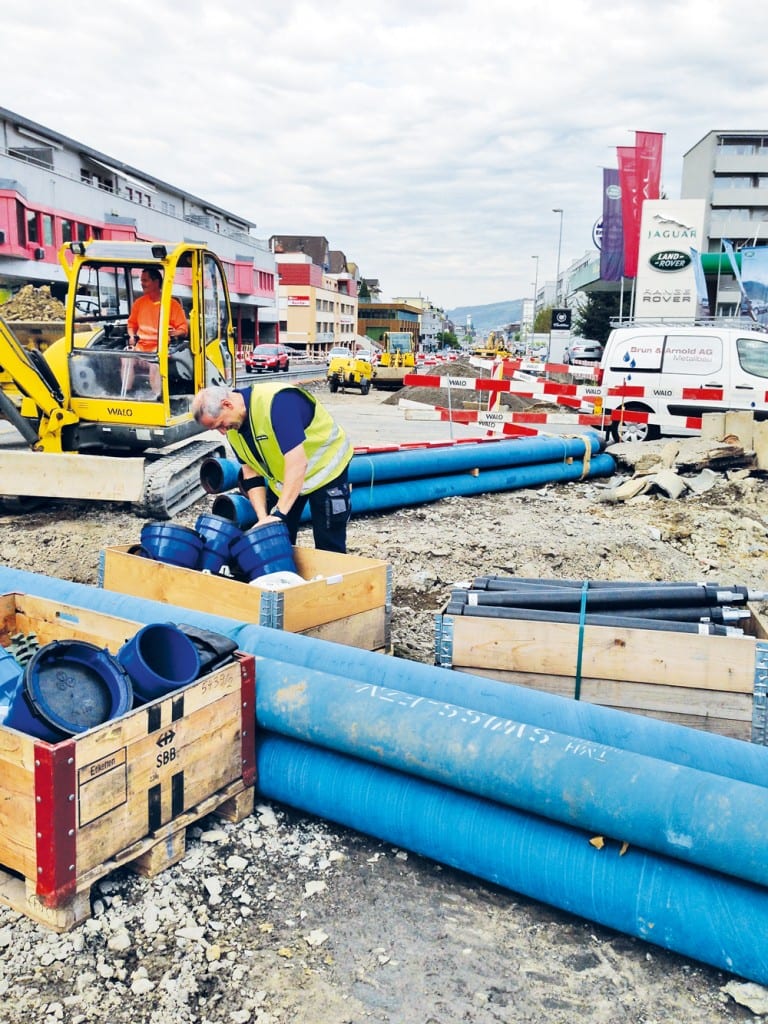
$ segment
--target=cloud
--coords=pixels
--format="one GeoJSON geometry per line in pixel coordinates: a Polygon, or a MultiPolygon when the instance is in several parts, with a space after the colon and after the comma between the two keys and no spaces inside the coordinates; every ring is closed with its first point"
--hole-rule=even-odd
{"type": "Polygon", "coordinates": [[[757,5],[746,25],[718,0],[675,0],[660,7],[655,0],[636,0],[612,7],[586,0],[546,0],[522,7],[503,0],[412,0],[372,6],[340,0],[329,8],[291,0],[264,0],[259,4],[113,0],[82,10],[42,0],[14,12],[5,59],[3,105],[258,223],[257,234],[321,234],[360,266],[363,275],[380,279],[385,294],[424,294],[443,307],[498,301],[532,294],[533,255],[539,255],[539,283],[554,277],[559,223],[551,208],[564,208],[562,266],[591,248],[591,228],[600,214],[601,167],[615,165],[615,146],[632,144],[634,129],[665,132],[664,185],[670,195],[678,195],[683,153],[711,129],[759,130],[768,99],[762,52],[768,12],[757,5]]]}

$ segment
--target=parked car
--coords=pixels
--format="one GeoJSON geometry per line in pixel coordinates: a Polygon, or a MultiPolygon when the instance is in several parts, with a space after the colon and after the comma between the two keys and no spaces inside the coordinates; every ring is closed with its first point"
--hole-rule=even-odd
{"type": "Polygon", "coordinates": [[[579,361],[599,362],[602,357],[603,350],[603,346],[600,342],[590,339],[576,338],[566,347],[563,358],[564,363],[573,363],[579,361]]]}
{"type": "Polygon", "coordinates": [[[249,373],[260,373],[263,371],[288,372],[290,363],[289,352],[285,346],[278,344],[262,344],[255,347],[244,359],[245,370],[249,373]]]}
{"type": "Polygon", "coordinates": [[[333,346],[326,355],[326,366],[329,366],[332,360],[337,357],[348,358],[352,358],[352,353],[350,348],[345,346],[333,346]]]}

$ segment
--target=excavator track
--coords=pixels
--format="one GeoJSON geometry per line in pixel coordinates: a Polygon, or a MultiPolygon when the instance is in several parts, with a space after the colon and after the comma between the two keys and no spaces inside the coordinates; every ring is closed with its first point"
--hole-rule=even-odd
{"type": "Polygon", "coordinates": [[[200,469],[204,459],[226,456],[224,443],[200,440],[187,445],[176,453],[158,453],[156,457],[148,455],[144,481],[144,491],[141,501],[134,506],[137,514],[148,518],[169,519],[192,504],[205,494],[200,479],[200,469]]]}

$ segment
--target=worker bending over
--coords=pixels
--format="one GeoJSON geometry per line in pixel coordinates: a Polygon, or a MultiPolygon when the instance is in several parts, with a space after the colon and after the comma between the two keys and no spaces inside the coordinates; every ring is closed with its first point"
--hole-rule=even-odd
{"type": "Polygon", "coordinates": [[[345,553],[347,523],[350,516],[350,494],[348,482],[348,466],[354,452],[345,432],[311,393],[298,386],[261,385],[239,389],[216,386],[204,388],[194,398],[192,408],[194,418],[202,427],[224,433],[242,466],[243,486],[256,513],[258,525],[282,520],[288,528],[291,543],[295,544],[302,512],[309,501],[315,548],[345,553]]]}
{"type": "MultiPolygon", "coordinates": [[[[140,280],[143,294],[135,300],[127,320],[128,349],[155,354],[158,350],[161,297],[162,273],[156,266],[142,269],[140,280]]],[[[124,358],[122,362],[122,395],[126,394],[133,386],[136,367],[148,368],[150,388],[155,397],[159,397],[161,389],[160,370],[158,362],[124,358]]],[[[169,338],[177,339],[188,335],[188,323],[180,302],[172,297],[169,314],[169,338]]]]}

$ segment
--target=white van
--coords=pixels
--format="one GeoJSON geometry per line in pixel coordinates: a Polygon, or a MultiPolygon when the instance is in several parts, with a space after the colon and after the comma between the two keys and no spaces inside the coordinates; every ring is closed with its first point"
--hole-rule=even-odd
{"type": "Polygon", "coordinates": [[[700,418],[704,413],[731,410],[753,410],[756,419],[768,419],[768,334],[734,325],[722,326],[672,326],[661,323],[636,322],[630,326],[623,325],[614,329],[607,340],[601,363],[604,406],[613,413],[611,432],[615,440],[640,441],[665,436],[688,436],[700,433],[700,418]]]}

